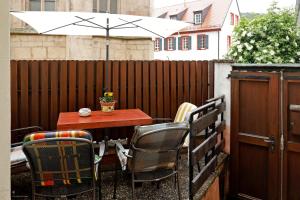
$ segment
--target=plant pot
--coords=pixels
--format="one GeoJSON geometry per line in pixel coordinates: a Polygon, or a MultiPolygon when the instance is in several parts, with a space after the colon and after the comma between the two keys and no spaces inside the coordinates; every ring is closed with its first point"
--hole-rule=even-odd
{"type": "Polygon", "coordinates": [[[101,109],[102,112],[110,112],[114,111],[115,101],[111,102],[104,102],[100,101],[101,109]]]}

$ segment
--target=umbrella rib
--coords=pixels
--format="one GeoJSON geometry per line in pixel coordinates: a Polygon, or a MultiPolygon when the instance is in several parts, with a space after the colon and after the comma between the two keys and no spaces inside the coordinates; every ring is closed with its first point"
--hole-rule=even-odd
{"type": "Polygon", "coordinates": [[[137,27],[138,27],[147,31],[156,35],[160,37],[165,38],[165,37],[148,29],[133,23],[134,22],[130,22],[126,20],[119,18],[121,20],[125,22],[130,23],[136,26],[137,27]]]}
{"type": "MultiPolygon", "coordinates": [[[[143,19],[137,19],[139,20],[129,21],[125,23],[121,24],[111,27],[110,28],[110,29],[114,29],[124,25],[131,24],[135,25],[132,23],[140,21],[143,19]]],[[[121,20],[122,20],[122,19],[118,18],[121,20]]],[[[123,21],[124,21],[125,20],[123,20],[123,21]]],[[[135,28],[135,27],[134,26],[134,28],[135,28]]]]}
{"type": "Polygon", "coordinates": [[[94,19],[92,18],[85,19],[78,16],[74,16],[76,17],[83,20],[84,21],[85,21],[92,24],[100,27],[104,29],[108,29],[107,28],[99,24],[89,21],[90,19],[94,19]]]}
{"type": "Polygon", "coordinates": [[[79,26],[91,28],[101,29],[105,29],[104,28],[96,26],[83,25],[79,24],[75,24],[73,25],[79,26]]]}
{"type": "MultiPolygon", "coordinates": [[[[77,25],[75,24],[86,20],[83,19],[80,21],[72,22],[72,23],[57,27],[43,32],[40,33],[43,34],[44,34],[58,29],[66,27],[72,25],[77,25]]],[[[87,19],[87,20],[95,18],[94,17],[87,19]]]]}

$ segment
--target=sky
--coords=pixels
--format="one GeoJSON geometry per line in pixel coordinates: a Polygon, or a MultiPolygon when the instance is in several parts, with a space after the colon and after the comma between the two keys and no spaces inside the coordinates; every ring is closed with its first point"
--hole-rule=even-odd
{"type": "MultiPolygon", "coordinates": [[[[273,0],[238,0],[238,2],[240,9],[241,12],[253,12],[262,13],[266,12],[273,0]]],[[[185,1],[183,0],[154,0],[154,7],[162,7],[175,4],[182,3],[185,1]]],[[[278,4],[279,7],[292,8],[294,8],[296,3],[296,0],[277,0],[278,4]]],[[[193,0],[185,0],[188,1],[195,1],[193,0]]]]}

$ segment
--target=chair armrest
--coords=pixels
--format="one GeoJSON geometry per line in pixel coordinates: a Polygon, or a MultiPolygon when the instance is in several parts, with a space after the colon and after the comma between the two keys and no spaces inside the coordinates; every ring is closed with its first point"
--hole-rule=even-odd
{"type": "Polygon", "coordinates": [[[19,146],[22,146],[23,144],[23,142],[19,142],[11,144],[11,148],[19,146]]]}
{"type": "Polygon", "coordinates": [[[133,157],[129,155],[121,143],[117,141],[115,141],[116,148],[116,152],[120,152],[125,156],[131,158],[133,157]]]}
{"type": "Polygon", "coordinates": [[[154,123],[154,124],[159,123],[171,122],[174,120],[170,118],[154,118],[152,119],[154,123]]]}
{"type": "Polygon", "coordinates": [[[97,161],[96,158],[94,163],[95,165],[99,163],[102,159],[105,152],[105,142],[99,142],[99,154],[97,155],[98,157],[97,161]]]}

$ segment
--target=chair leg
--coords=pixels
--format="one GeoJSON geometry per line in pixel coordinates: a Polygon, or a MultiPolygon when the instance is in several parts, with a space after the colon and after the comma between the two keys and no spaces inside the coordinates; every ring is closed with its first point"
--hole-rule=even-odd
{"type": "Polygon", "coordinates": [[[99,200],[103,199],[102,198],[101,185],[101,168],[102,167],[98,166],[98,194],[99,200]]]}
{"type": "Polygon", "coordinates": [[[132,171],[132,200],[135,200],[135,185],[134,178],[134,174],[132,171]]]}
{"type": "Polygon", "coordinates": [[[116,199],[116,195],[117,181],[118,181],[117,178],[117,165],[115,165],[115,169],[114,182],[114,188],[113,199],[116,199]]]}
{"type": "Polygon", "coordinates": [[[178,199],[181,200],[181,196],[180,187],[179,179],[179,175],[177,172],[176,175],[175,174],[177,181],[177,189],[178,195],[178,199]]]}

